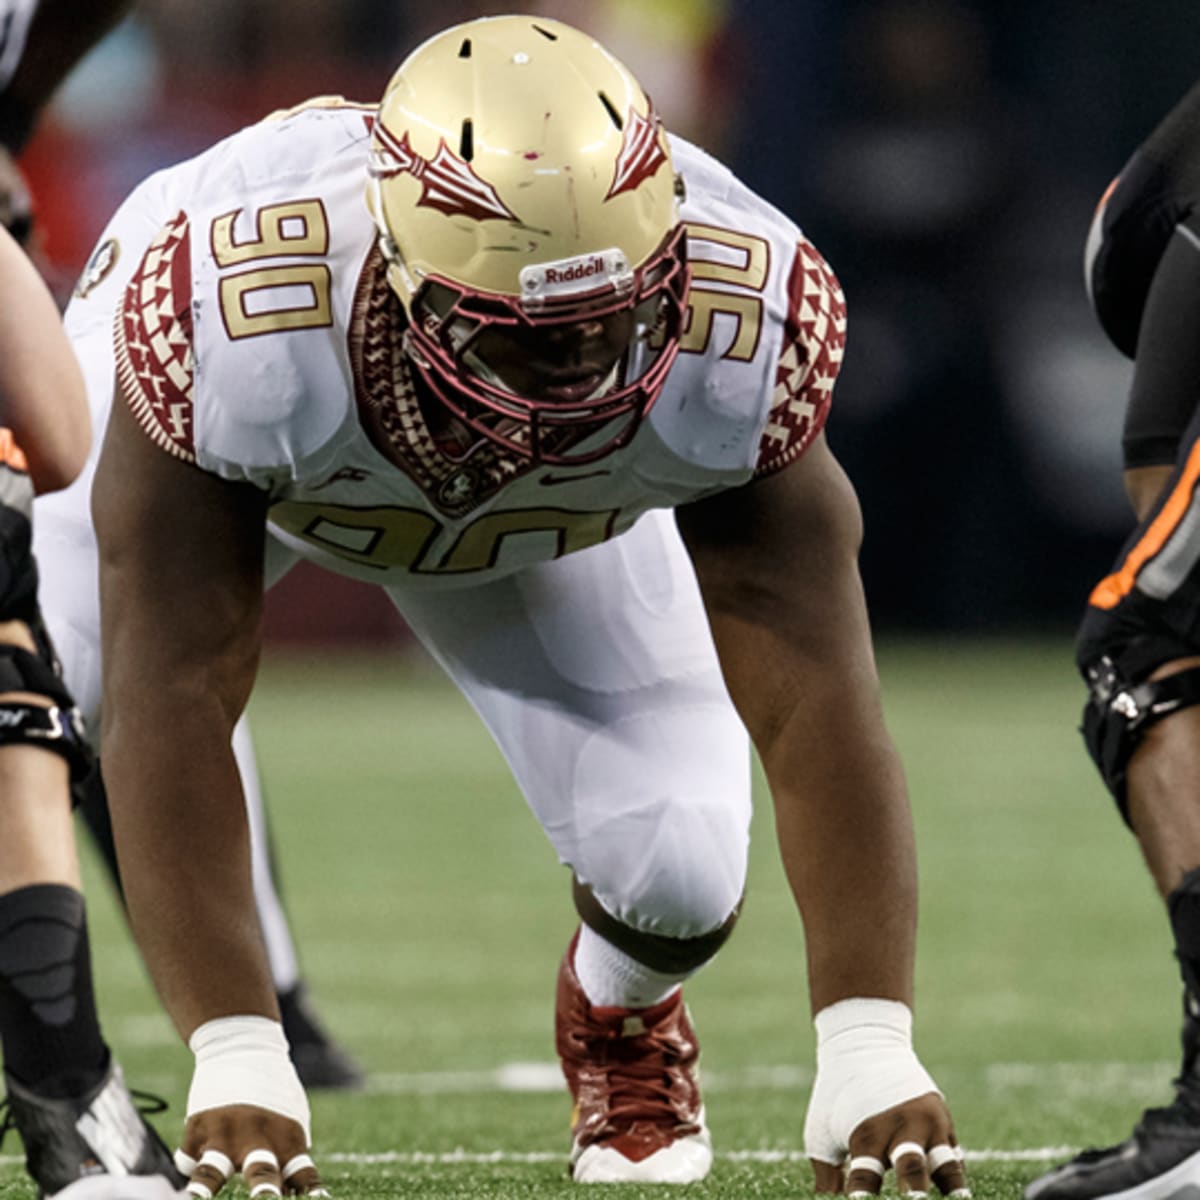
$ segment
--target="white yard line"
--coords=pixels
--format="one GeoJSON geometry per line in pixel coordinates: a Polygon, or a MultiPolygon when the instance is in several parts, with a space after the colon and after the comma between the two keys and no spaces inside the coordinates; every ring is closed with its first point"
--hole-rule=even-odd
{"type": "MultiPolygon", "coordinates": [[[[1156,1092],[1166,1090],[1175,1067],[1169,1062],[1021,1063],[991,1063],[980,1071],[987,1087],[999,1092],[1049,1088],[1059,1095],[1111,1090],[1156,1092]]],[[[514,1062],[484,1070],[380,1074],[369,1075],[366,1093],[381,1095],[446,1095],[476,1093],[557,1093],[565,1088],[558,1062],[514,1062]]],[[[321,1163],[357,1166],[419,1166],[551,1163],[564,1159],[561,1150],[523,1153],[500,1149],[476,1153],[458,1149],[450,1151],[318,1152],[321,1163]]],[[[811,1086],[812,1074],[810,1067],[788,1066],[753,1066],[731,1071],[706,1071],[703,1078],[706,1090],[800,1090],[811,1086]]],[[[1078,1149],[1067,1145],[1009,1149],[966,1149],[968,1163],[1025,1162],[1053,1162],[1072,1157],[1078,1149]]],[[[759,1149],[717,1151],[717,1159],[748,1163],[804,1162],[806,1157],[801,1149],[759,1149]]],[[[147,1078],[138,1082],[167,1091],[176,1082],[164,1077],[161,1081],[147,1078]]],[[[0,1155],[0,1167],[24,1164],[23,1155],[0,1155]]]]}
{"type": "MultiPolygon", "coordinates": [[[[1167,1092],[1177,1065],[1165,1062],[1026,1063],[991,1063],[978,1072],[987,1088],[995,1092],[1048,1089],[1062,1098],[1108,1091],[1151,1095],[1167,1092]]],[[[366,1087],[368,1094],[418,1094],[429,1095],[498,1092],[556,1093],[565,1087],[558,1062],[511,1062],[492,1069],[414,1073],[378,1073],[369,1075],[366,1087]]],[[[754,1066],[731,1070],[703,1070],[702,1081],[706,1091],[807,1089],[812,1083],[812,1069],[804,1066],[754,1066]]]]}
{"type": "MultiPolygon", "coordinates": [[[[403,1166],[490,1165],[532,1165],[565,1161],[564,1151],[520,1152],[501,1150],[474,1152],[457,1149],[448,1152],[392,1151],[373,1153],[317,1152],[319,1164],[335,1164],[349,1166],[403,1166]]],[[[1078,1151],[1073,1147],[1054,1146],[1015,1150],[988,1149],[965,1152],[969,1163],[1005,1162],[1050,1162],[1069,1157],[1078,1151]]],[[[716,1159],[739,1163],[802,1163],[807,1161],[803,1152],[797,1149],[716,1151],[716,1159]]],[[[23,1165],[25,1159],[20,1155],[0,1155],[0,1167],[23,1165]]]]}

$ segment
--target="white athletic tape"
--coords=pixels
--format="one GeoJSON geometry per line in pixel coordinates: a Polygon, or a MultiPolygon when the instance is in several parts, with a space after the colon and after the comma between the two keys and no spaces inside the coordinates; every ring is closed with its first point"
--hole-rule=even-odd
{"type": "Polygon", "coordinates": [[[963,1160],[961,1147],[953,1147],[943,1143],[930,1148],[927,1157],[929,1167],[931,1172],[936,1172],[949,1163],[963,1160]]]}
{"type": "Polygon", "coordinates": [[[310,1155],[302,1153],[295,1156],[284,1165],[281,1174],[285,1182],[298,1172],[308,1168],[315,1168],[314,1162],[310,1155]]]}
{"type": "Polygon", "coordinates": [[[233,1161],[219,1149],[211,1148],[203,1152],[197,1166],[202,1167],[207,1166],[218,1172],[224,1180],[228,1180],[234,1172],[233,1161]]]}
{"type": "Polygon", "coordinates": [[[186,1188],[187,1193],[192,1196],[197,1197],[197,1200],[211,1200],[213,1193],[211,1188],[201,1182],[192,1180],[187,1183],[186,1188]]]}
{"type": "Polygon", "coordinates": [[[281,1196],[281,1190],[278,1185],[270,1182],[262,1182],[251,1189],[250,1194],[251,1200],[261,1195],[268,1194],[275,1196],[281,1196]]]}
{"type": "Polygon", "coordinates": [[[290,1057],[287,1041],[280,1023],[264,1017],[247,1015],[220,1018],[204,1023],[192,1033],[188,1043],[195,1056],[195,1067],[187,1102],[187,1118],[211,1109],[240,1105],[260,1107],[295,1121],[302,1127],[306,1146],[311,1142],[311,1120],[308,1100],[290,1057]]]}
{"type": "Polygon", "coordinates": [[[279,1167],[278,1159],[274,1152],[266,1148],[257,1148],[248,1152],[243,1159],[242,1168],[243,1175],[249,1167],[263,1163],[276,1171],[279,1167]]]}
{"type": "Polygon", "coordinates": [[[912,1049],[912,1013],[902,1002],[873,998],[851,998],[834,1003],[819,1012],[814,1019],[817,1035],[817,1071],[804,1128],[805,1151],[813,1159],[837,1163],[845,1157],[852,1133],[865,1119],[928,1093],[941,1094],[912,1049]]]}
{"type": "Polygon", "coordinates": [[[900,1157],[917,1155],[923,1159],[927,1156],[925,1148],[914,1141],[905,1141],[898,1144],[889,1151],[890,1162],[894,1165],[900,1157]]]}
{"type": "Polygon", "coordinates": [[[173,1156],[174,1163],[178,1171],[185,1177],[189,1177],[195,1169],[197,1165],[197,1161],[181,1149],[176,1149],[173,1156]]]}
{"type": "Polygon", "coordinates": [[[863,1155],[850,1158],[848,1169],[851,1172],[862,1170],[870,1171],[882,1178],[885,1172],[885,1167],[881,1160],[872,1156],[863,1155]]]}

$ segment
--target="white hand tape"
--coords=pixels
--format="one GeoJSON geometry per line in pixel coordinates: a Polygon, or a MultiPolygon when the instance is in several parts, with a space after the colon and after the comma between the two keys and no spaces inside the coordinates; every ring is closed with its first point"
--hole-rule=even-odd
{"type": "Polygon", "coordinates": [[[924,1094],[941,1092],[915,1055],[911,1042],[912,1012],[901,1002],[872,998],[852,998],[830,1005],[816,1015],[817,1071],[804,1128],[806,1153],[812,1158],[838,1165],[845,1160],[852,1131],[869,1117],[924,1094]]]}
{"type": "Polygon", "coordinates": [[[303,1128],[306,1146],[311,1144],[311,1116],[307,1097],[290,1058],[287,1042],[280,1023],[261,1016],[231,1016],[206,1022],[193,1032],[188,1044],[195,1056],[195,1068],[187,1102],[187,1118],[208,1110],[235,1105],[257,1106],[295,1120],[303,1128]]]}

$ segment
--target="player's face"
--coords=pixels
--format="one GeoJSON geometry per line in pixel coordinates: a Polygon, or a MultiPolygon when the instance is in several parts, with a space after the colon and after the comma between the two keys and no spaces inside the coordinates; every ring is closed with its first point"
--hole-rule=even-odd
{"type": "Polygon", "coordinates": [[[614,373],[625,355],[636,329],[636,317],[632,307],[589,319],[554,325],[485,328],[474,340],[464,360],[473,369],[493,379],[513,394],[553,403],[572,404],[588,398],[607,385],[612,387],[614,373]]]}

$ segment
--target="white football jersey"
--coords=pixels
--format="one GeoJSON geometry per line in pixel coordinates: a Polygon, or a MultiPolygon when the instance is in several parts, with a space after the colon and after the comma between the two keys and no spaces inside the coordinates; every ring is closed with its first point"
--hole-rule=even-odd
{"type": "Polygon", "coordinates": [[[725,167],[686,142],[672,140],[675,165],[687,189],[683,206],[693,278],[682,345],[664,390],[630,444],[604,458],[574,467],[532,465],[489,443],[456,460],[436,444],[423,418],[402,346],[403,314],[389,286],[364,198],[371,107],[324,99],[250,127],[188,162],[154,176],[127,203],[156,209],[157,234],[147,248],[101,244],[80,286],[84,297],[120,254],[128,283],[114,300],[115,356],[121,389],[147,434],[166,451],[230,480],[249,482],[269,493],[271,532],[307,558],[353,577],[394,586],[465,582],[569,553],[619,534],[650,509],[676,506],[783,467],[800,455],[824,423],[845,340],[844,304],[834,275],[793,223],[746,188],[725,167]],[[377,449],[359,417],[370,409],[384,428],[392,454],[377,449]]]}

